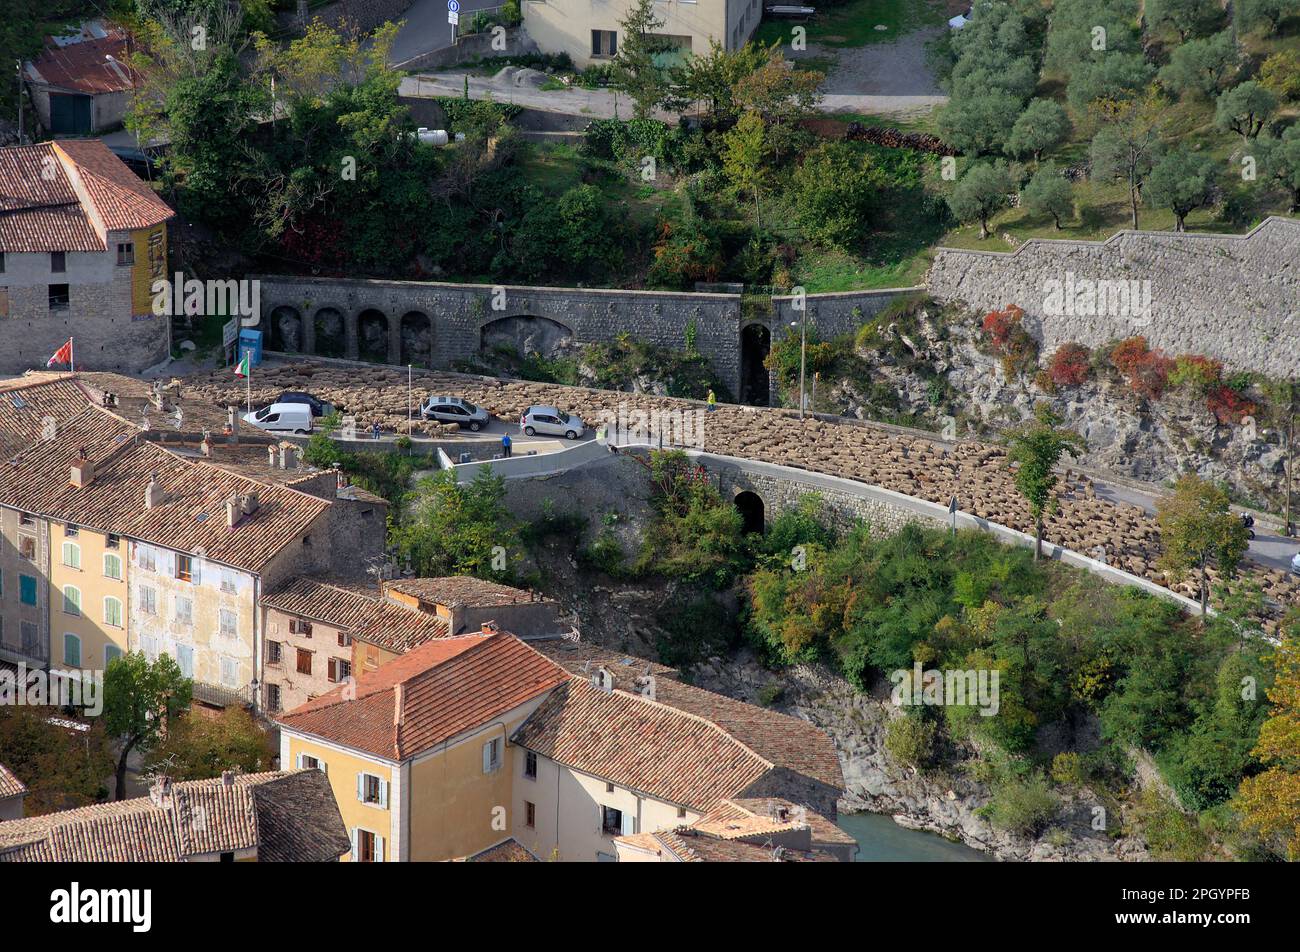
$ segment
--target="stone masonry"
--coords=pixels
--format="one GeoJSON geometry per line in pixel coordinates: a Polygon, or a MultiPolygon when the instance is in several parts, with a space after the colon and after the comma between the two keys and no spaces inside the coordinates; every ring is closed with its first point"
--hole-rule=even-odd
{"type": "Polygon", "coordinates": [[[1025,310],[1024,324],[1048,353],[1071,340],[1092,347],[1135,335],[1144,335],[1152,346],[1173,354],[1189,353],[1215,357],[1230,367],[1275,376],[1294,375],[1300,360],[1300,220],[1272,216],[1246,235],[1120,231],[1102,243],[1030,239],[1012,253],[940,249],[927,279],[930,292],[941,302],[960,301],[983,312],[1015,304],[1025,310]],[[1051,283],[1070,280],[1077,288],[1082,281],[1149,282],[1150,306],[1148,314],[1078,314],[1048,313],[1051,283]]]}

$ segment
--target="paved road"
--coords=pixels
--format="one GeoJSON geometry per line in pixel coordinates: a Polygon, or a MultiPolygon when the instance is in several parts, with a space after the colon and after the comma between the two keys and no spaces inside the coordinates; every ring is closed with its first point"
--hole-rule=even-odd
{"type": "MultiPolygon", "coordinates": [[[[1255,528],[1256,538],[1250,542],[1248,557],[1261,564],[1285,571],[1290,570],[1290,560],[1300,547],[1300,541],[1283,537],[1257,524],[1255,528]]],[[[1123,503],[1139,506],[1149,515],[1155,515],[1158,496],[1153,492],[1147,492],[1094,480],[1094,486],[1098,496],[1114,503],[1123,503]]]]}
{"type": "MultiPolygon", "coordinates": [[[[450,46],[453,40],[452,26],[447,22],[447,0],[416,0],[402,16],[404,24],[395,41],[389,57],[390,64],[400,63],[423,53],[450,46]]],[[[461,25],[466,25],[475,11],[500,7],[502,0],[460,0],[461,25]]]]}

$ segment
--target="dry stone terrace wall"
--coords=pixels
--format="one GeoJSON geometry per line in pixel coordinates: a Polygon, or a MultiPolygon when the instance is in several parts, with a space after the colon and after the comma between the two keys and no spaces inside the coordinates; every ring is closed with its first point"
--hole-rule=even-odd
{"type": "Polygon", "coordinates": [[[623,333],[678,351],[685,350],[688,330],[693,328],[697,347],[735,394],[740,388],[740,300],[739,295],[457,284],[428,282],[317,279],[262,276],[260,280],[261,324],[269,349],[418,366],[448,367],[453,360],[471,357],[479,353],[484,327],[505,319],[521,317],[543,318],[571,331],[575,343],[611,342],[623,333]],[[337,352],[327,353],[322,333],[324,328],[338,328],[330,342],[337,352]]]}
{"type": "Polygon", "coordinates": [[[1142,334],[1151,345],[1172,354],[1191,353],[1216,357],[1230,367],[1275,376],[1293,376],[1300,365],[1300,220],[1271,217],[1245,236],[1205,234],[1121,231],[1102,243],[1030,239],[1012,253],[940,249],[926,280],[932,295],[941,302],[960,301],[983,312],[1014,304],[1026,310],[1025,325],[1049,353],[1070,340],[1094,347],[1116,339],[1142,334]],[[1148,316],[1046,314],[1049,281],[1064,282],[1070,274],[1077,281],[1149,281],[1150,309],[1148,316]]]}
{"type": "MultiPolygon", "coordinates": [[[[886,308],[898,295],[924,290],[922,287],[870,290],[806,295],[805,303],[810,328],[815,327],[820,339],[827,340],[856,331],[861,325],[886,308]]],[[[798,323],[803,313],[795,309],[796,299],[790,296],[777,296],[773,298],[774,316],[772,331],[774,343],[786,334],[800,334],[798,323]]]]}
{"type": "MultiPolygon", "coordinates": [[[[963,511],[1004,526],[1032,534],[1033,524],[1001,447],[968,441],[947,449],[923,439],[872,428],[809,419],[802,421],[774,410],[724,405],[704,418],[702,451],[755,460],[851,479],[943,505],[955,494],[963,511]]],[[[1191,584],[1171,586],[1155,563],[1161,551],[1155,522],[1137,507],[1114,504],[1094,496],[1088,480],[1062,478],[1057,487],[1061,511],[1048,518],[1045,535],[1048,540],[1191,596],[1191,584]]],[[[528,404],[554,404],[573,410],[590,422],[631,410],[697,410],[699,405],[673,399],[438,372],[420,372],[416,379],[417,392],[456,393],[489,409],[503,420],[514,421],[528,404]]],[[[297,364],[254,373],[253,400],[266,401],[287,388],[307,390],[368,422],[375,420],[395,429],[406,422],[406,371],[393,368],[360,368],[297,364]]],[[[225,371],[188,379],[184,395],[195,398],[243,405],[245,389],[225,371]]],[[[1273,601],[1287,607],[1300,601],[1300,582],[1282,571],[1252,566],[1250,572],[1273,601]]]]}

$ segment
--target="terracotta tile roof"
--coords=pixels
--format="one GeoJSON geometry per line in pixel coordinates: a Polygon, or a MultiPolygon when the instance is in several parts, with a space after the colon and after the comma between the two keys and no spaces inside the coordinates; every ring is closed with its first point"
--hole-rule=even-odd
{"type": "Polygon", "coordinates": [[[29,374],[22,377],[0,379],[0,463],[6,461],[21,449],[44,438],[47,420],[52,420],[56,429],[86,410],[92,401],[73,376],[60,374],[29,374]]]}
{"type": "Polygon", "coordinates": [[[0,799],[16,796],[25,793],[27,789],[26,785],[13,774],[4,764],[0,763],[0,799]]]}
{"type": "Polygon", "coordinates": [[[603,692],[583,678],[573,677],[564,687],[555,691],[514,734],[514,742],[574,769],[594,775],[668,802],[706,811],[725,798],[737,795],[774,766],[715,724],[675,708],[621,691],[603,692]]]}
{"type": "Polygon", "coordinates": [[[584,643],[556,639],[534,643],[536,648],[577,676],[588,678],[599,665],[611,673],[616,689],[637,693],[634,680],[648,673],[655,676],[656,700],[714,723],[771,763],[795,771],[839,789],[845,786],[837,752],[829,736],[814,724],[804,720],[723,696],[682,682],[675,670],[647,660],[584,643]]]}
{"type": "Polygon", "coordinates": [[[650,834],[654,841],[681,861],[688,862],[836,862],[835,857],[821,851],[784,848],[735,840],[722,839],[701,833],[688,826],[676,829],[650,834]]]}
{"type": "MultiPolygon", "coordinates": [[[[810,827],[814,846],[821,844],[855,846],[857,841],[850,835],[842,830],[829,818],[800,804],[780,798],[738,798],[727,803],[730,808],[773,823],[777,809],[784,809],[810,827]]],[[[692,825],[703,830],[706,817],[692,825]]]]}
{"type": "Polygon", "coordinates": [[[356,627],[361,621],[374,614],[379,605],[378,594],[362,591],[360,584],[308,576],[301,576],[289,580],[263,596],[262,605],[290,614],[306,618],[346,630],[356,627]]]}
{"type": "Polygon", "coordinates": [[[206,558],[256,573],[287,544],[301,538],[328,509],[329,502],[291,489],[259,483],[201,462],[191,461],[140,439],[138,430],[106,411],[93,406],[61,427],[58,440],[33,444],[0,468],[0,504],[190,553],[202,550],[206,558]],[[225,500],[235,494],[255,494],[261,505],[231,530],[225,512],[225,500]],[[81,490],[70,485],[67,475],[81,447],[96,467],[93,481],[81,490]],[[164,502],[150,509],[144,506],[145,491],[153,473],[164,491],[164,502]]]}
{"type": "Polygon", "coordinates": [[[36,83],[93,95],[102,93],[128,90],[133,87],[133,72],[128,65],[130,57],[126,32],[119,27],[105,26],[102,21],[90,21],[82,25],[78,40],[70,42],[67,38],[46,37],[45,49],[40,56],[26,64],[25,71],[29,80],[36,83]],[[116,66],[107,60],[110,55],[118,62],[116,66]]]}
{"type": "Polygon", "coordinates": [[[494,635],[459,636],[430,642],[370,672],[362,672],[354,684],[342,686],[281,716],[277,721],[284,727],[394,761],[408,759],[462,732],[483,725],[506,712],[559,686],[567,677],[564,671],[508,632],[494,635]]]}
{"type": "Polygon", "coordinates": [[[512,837],[495,845],[463,859],[468,862],[536,862],[540,861],[526,848],[512,837]]]}
{"type": "Polygon", "coordinates": [[[219,779],[173,783],[170,795],[157,803],[149,796],[0,823],[0,862],[56,861],[61,862],[173,862],[213,853],[255,849],[262,860],[324,861],[338,857],[351,847],[327,779],[318,771],[310,770],[288,773],[278,772],[236,776],[228,787],[219,779]]]}
{"type": "Polygon", "coordinates": [[[402,579],[387,582],[384,588],[418,598],[423,601],[452,608],[467,607],[489,607],[518,604],[536,600],[537,596],[525,590],[468,576],[453,576],[449,577],[402,579]]]}
{"type": "Polygon", "coordinates": [[[449,631],[446,620],[428,613],[383,601],[367,617],[361,620],[351,632],[354,639],[376,646],[397,654],[403,654],[437,639],[447,638],[449,631]]]}
{"type": "Polygon", "coordinates": [[[0,148],[0,252],[27,253],[58,251],[105,252],[107,232],[150,227],[172,218],[172,211],[145,183],[137,178],[100,140],[63,140],[32,145],[0,148]]]}

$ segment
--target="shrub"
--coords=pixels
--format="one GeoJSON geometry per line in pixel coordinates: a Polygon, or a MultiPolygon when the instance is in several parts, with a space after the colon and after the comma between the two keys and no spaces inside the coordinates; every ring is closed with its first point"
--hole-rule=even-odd
{"type": "Polygon", "coordinates": [[[1010,304],[1004,311],[992,311],[984,317],[982,326],[994,354],[1001,357],[1004,371],[1010,377],[1033,366],[1037,359],[1037,343],[1022,326],[1023,309],[1010,304]]]}
{"type": "Polygon", "coordinates": [[[1078,387],[1089,379],[1092,373],[1089,350],[1080,344],[1073,342],[1062,344],[1054,353],[1049,363],[1048,371],[1052,384],[1059,387],[1078,387]]]}
{"type": "Polygon", "coordinates": [[[995,788],[993,797],[985,811],[991,822],[1000,829],[1022,836],[1036,836],[1057,816],[1060,806],[1059,800],[1041,775],[1035,775],[1027,778],[1006,780],[995,788]]]}
{"type": "Polygon", "coordinates": [[[1175,365],[1168,382],[1171,386],[1188,388],[1198,395],[1207,395],[1211,389],[1220,385],[1223,367],[1220,362],[1207,357],[1192,355],[1180,355],[1175,360],[1175,365]]]}
{"type": "Polygon", "coordinates": [[[1126,377],[1131,389],[1140,396],[1153,400],[1159,399],[1168,387],[1170,373],[1175,369],[1175,362],[1162,353],[1150,349],[1144,337],[1136,336],[1123,341],[1111,351],[1111,362],[1126,377]]]}
{"type": "Polygon", "coordinates": [[[885,747],[892,758],[900,764],[923,769],[932,761],[934,753],[936,725],[920,717],[908,715],[891,719],[886,728],[885,739],[885,747]]]}
{"type": "Polygon", "coordinates": [[[1232,387],[1224,384],[1212,388],[1207,395],[1207,407],[1214,415],[1220,424],[1240,424],[1245,417],[1255,415],[1258,411],[1257,405],[1232,387]]]}
{"type": "Polygon", "coordinates": [[[1063,752],[1056,755],[1053,759],[1051,767],[1051,775],[1054,782],[1060,785],[1069,786],[1081,786],[1087,781],[1087,774],[1079,754],[1075,752],[1063,752]]]}

